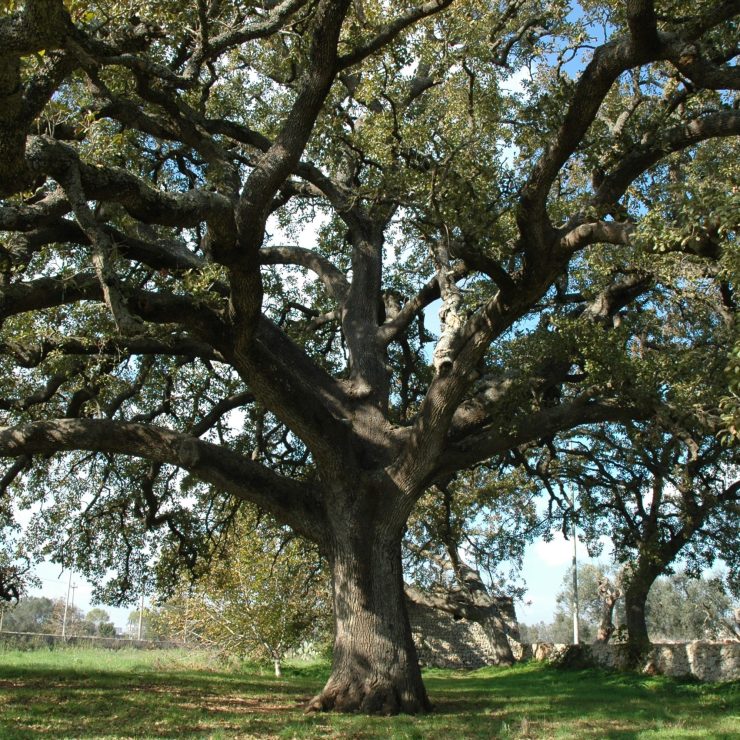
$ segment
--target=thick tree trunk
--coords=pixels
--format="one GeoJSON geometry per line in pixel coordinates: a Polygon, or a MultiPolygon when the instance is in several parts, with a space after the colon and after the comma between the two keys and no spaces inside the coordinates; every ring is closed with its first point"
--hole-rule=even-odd
{"type": "Polygon", "coordinates": [[[652,580],[648,583],[641,579],[637,582],[631,583],[625,590],[626,623],[628,636],[628,648],[632,661],[636,664],[650,645],[649,636],[646,621],[646,603],[652,580]]]}
{"type": "Polygon", "coordinates": [[[647,593],[631,593],[628,591],[625,596],[626,606],[626,619],[629,641],[637,643],[649,643],[649,637],[646,622],[645,609],[647,593]]]}
{"type": "Polygon", "coordinates": [[[429,711],[431,707],[423,684],[404,600],[401,559],[400,532],[389,534],[368,521],[361,523],[345,523],[346,530],[336,535],[330,558],[332,569],[335,625],[335,635],[332,672],[322,692],[311,701],[307,710],[358,712],[374,714],[419,713],[429,711]]]}

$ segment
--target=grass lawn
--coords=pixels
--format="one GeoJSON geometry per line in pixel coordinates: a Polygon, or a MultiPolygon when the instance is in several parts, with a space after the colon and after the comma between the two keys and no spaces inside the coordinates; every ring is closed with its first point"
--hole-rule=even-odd
{"type": "Polygon", "coordinates": [[[281,680],[253,665],[230,668],[203,654],[178,651],[60,649],[29,652],[0,651],[0,738],[176,738],[323,737],[346,738],[551,738],[740,738],[740,684],[701,685],[663,678],[610,673],[596,670],[563,671],[532,662],[509,669],[490,668],[469,672],[427,670],[424,681],[437,710],[432,714],[418,717],[371,718],[354,715],[304,715],[303,704],[322,686],[329,668],[324,664],[288,666],[281,680]]]}

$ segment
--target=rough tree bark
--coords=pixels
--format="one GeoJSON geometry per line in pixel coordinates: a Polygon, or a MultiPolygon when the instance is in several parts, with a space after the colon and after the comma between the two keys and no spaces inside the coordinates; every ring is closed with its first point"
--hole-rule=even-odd
{"type": "MultiPolygon", "coordinates": [[[[587,136],[612,88],[626,71],[669,60],[698,86],[737,84],[734,45],[703,58],[703,35],[714,49],[738,12],[737,1],[699,9],[692,23],[662,21],[660,32],[650,2],[627,3],[628,25],[593,51],[554,119],[541,121],[546,140],[527,145],[531,166],[503,174],[485,164],[457,194],[471,204],[469,218],[458,208],[450,219],[436,207],[456,188],[457,152],[419,142],[408,102],[452,75],[446,50],[439,58],[440,70],[403,85],[415,49],[372,60],[415,23],[453,6],[452,0],[378,4],[374,22],[354,17],[352,0],[287,0],[254,4],[203,2],[171,5],[167,33],[125,12],[118,18],[91,7],[94,21],[71,18],[61,0],[26,0],[0,12],[0,228],[15,239],[0,244],[0,354],[10,378],[20,368],[18,390],[8,382],[0,399],[0,456],[17,459],[0,478],[0,495],[23,473],[32,456],[92,452],[105,461],[105,480],[125,480],[99,495],[147,531],[168,526],[182,538],[172,511],[176,476],[167,481],[159,471],[166,466],[187,472],[202,483],[204,500],[222,496],[250,502],[321,546],[332,567],[337,624],[333,670],[312,708],[376,713],[429,710],[404,605],[400,550],[404,521],[427,488],[492,458],[576,427],[641,418],[650,411],[644,397],[621,396],[613,384],[568,371],[586,361],[576,348],[561,370],[522,363],[521,376],[507,381],[495,343],[563,307],[545,297],[558,280],[567,279],[570,259],[597,245],[627,246],[635,224],[619,201],[634,181],[672,153],[740,133],[740,114],[730,105],[674,105],[672,96],[657,96],[646,127],[606,146],[607,168],[593,189],[559,201],[560,184],[569,181],[585,148],[602,146],[587,136]],[[264,300],[266,265],[304,267],[315,273],[318,313],[334,326],[324,352],[306,324],[298,329],[278,320],[272,300],[264,300]],[[315,247],[268,247],[267,222],[294,198],[300,204],[282,213],[300,225],[305,205],[330,212],[342,236],[318,237],[315,247]],[[436,272],[403,287],[408,293],[388,315],[380,314],[398,276],[384,275],[389,247],[420,254],[434,243],[436,272]],[[223,416],[253,403],[271,415],[283,443],[255,429],[224,435],[223,416]],[[441,296],[445,304],[443,336],[430,368],[424,363],[424,311],[441,296]],[[395,120],[382,157],[356,137],[360,117],[381,108],[381,127],[395,120]],[[111,475],[119,458],[144,458],[157,473],[111,475]],[[481,296],[464,305],[458,282],[474,272],[480,273],[481,296]],[[56,103],[68,110],[73,132],[52,126],[44,112],[56,103]],[[481,214],[500,212],[501,233],[478,220],[481,214]],[[377,102],[353,96],[364,75],[377,102]],[[235,92],[216,84],[221,70],[234,72],[235,92]],[[397,406],[398,387],[418,386],[408,403],[397,406]],[[418,362],[406,349],[418,323],[418,362]],[[244,440],[254,432],[258,454],[245,453],[244,440]],[[124,146],[104,131],[133,133],[124,146]],[[391,230],[404,235],[398,245],[383,244],[391,230]],[[200,362],[193,374],[173,378],[188,363],[200,362]],[[164,358],[155,372],[141,358],[164,358]],[[100,316],[113,314],[113,329],[100,316]]],[[[470,76],[470,144],[501,140],[503,129],[480,132],[476,108],[502,96],[495,81],[529,26],[527,3],[486,4],[499,50],[507,49],[498,69],[470,76]]],[[[569,321],[609,319],[648,290],[650,280],[621,285],[618,275],[589,315],[589,289],[570,298],[569,321]]],[[[489,596],[469,578],[469,612],[504,633],[489,596]]],[[[486,69],[490,55],[472,44],[473,66],[486,69]]],[[[439,47],[436,31],[417,31],[417,42],[439,47]]],[[[636,634],[645,630],[643,612],[631,616],[636,634]]],[[[455,51],[453,66],[467,68],[464,50],[455,51]]],[[[504,640],[496,640],[502,661],[510,662],[504,640]]]]}
{"type": "Polygon", "coordinates": [[[638,568],[629,577],[624,590],[626,622],[628,637],[628,650],[632,660],[636,662],[650,645],[649,634],[646,619],[646,602],[651,587],[660,572],[651,572],[638,568]]]}
{"type": "Polygon", "coordinates": [[[346,712],[358,711],[372,714],[421,713],[432,709],[422,679],[404,599],[401,548],[402,517],[394,516],[392,510],[376,503],[366,506],[373,498],[367,497],[357,507],[350,499],[345,506],[336,506],[333,518],[335,523],[327,542],[327,553],[332,574],[335,632],[331,675],[323,691],[310,702],[308,709],[315,711],[336,710],[346,712]],[[340,510],[345,515],[335,517],[340,510]]]}

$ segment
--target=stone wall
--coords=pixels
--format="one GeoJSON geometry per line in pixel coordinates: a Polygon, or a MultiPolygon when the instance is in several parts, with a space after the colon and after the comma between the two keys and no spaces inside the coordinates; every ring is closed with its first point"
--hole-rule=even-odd
{"type": "MultiPolygon", "coordinates": [[[[493,652],[489,641],[480,625],[427,607],[408,603],[412,631],[421,666],[463,669],[473,669],[493,664],[493,652]]],[[[708,682],[740,680],[740,642],[693,642],[689,643],[655,643],[642,663],[641,670],[649,674],[662,674],[677,677],[689,677],[708,682]]],[[[597,665],[605,668],[621,670],[627,667],[628,661],[625,646],[618,644],[573,645],[544,643],[522,644],[511,640],[512,648],[517,661],[538,660],[565,666],[597,665]]]]}
{"type": "Polygon", "coordinates": [[[115,650],[129,648],[152,650],[185,647],[182,643],[163,641],[139,640],[124,638],[111,638],[88,636],[69,636],[64,638],[59,635],[32,633],[9,632],[3,631],[0,635],[0,648],[11,649],[36,649],[44,647],[52,648],[63,645],[68,646],[74,646],[95,647],[115,650]]]}
{"type": "MultiPolygon", "coordinates": [[[[677,677],[692,677],[700,681],[711,682],[740,680],[740,642],[713,642],[695,641],[688,643],[655,643],[645,655],[639,668],[643,673],[667,675],[677,677]]],[[[623,644],[563,645],[543,643],[531,645],[522,645],[517,656],[519,660],[542,660],[557,664],[595,665],[610,669],[625,670],[629,663],[626,648],[623,644]]]]}
{"type": "Polygon", "coordinates": [[[413,635],[421,665],[431,667],[454,668],[477,668],[492,664],[494,654],[490,642],[479,624],[463,619],[455,619],[452,615],[424,606],[407,602],[407,606],[413,635]]]}

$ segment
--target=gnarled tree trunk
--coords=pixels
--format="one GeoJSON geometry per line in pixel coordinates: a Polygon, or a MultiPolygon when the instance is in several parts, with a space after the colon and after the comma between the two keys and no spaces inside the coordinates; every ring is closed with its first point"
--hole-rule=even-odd
{"type": "Polygon", "coordinates": [[[629,641],[636,644],[640,643],[645,644],[649,643],[649,637],[645,618],[647,591],[628,589],[625,595],[626,615],[626,619],[629,641]]]}
{"type": "Polygon", "coordinates": [[[335,531],[329,555],[332,570],[335,628],[332,672],[323,691],[310,702],[308,710],[358,711],[373,714],[418,713],[429,711],[431,707],[423,683],[404,600],[401,558],[400,531],[391,531],[371,519],[352,518],[335,531]]]}
{"type": "Polygon", "coordinates": [[[613,621],[613,615],[615,606],[618,599],[622,594],[621,589],[610,583],[609,579],[605,577],[598,583],[598,591],[601,598],[601,607],[600,622],[595,643],[607,643],[611,637],[615,629],[613,621]]]}

